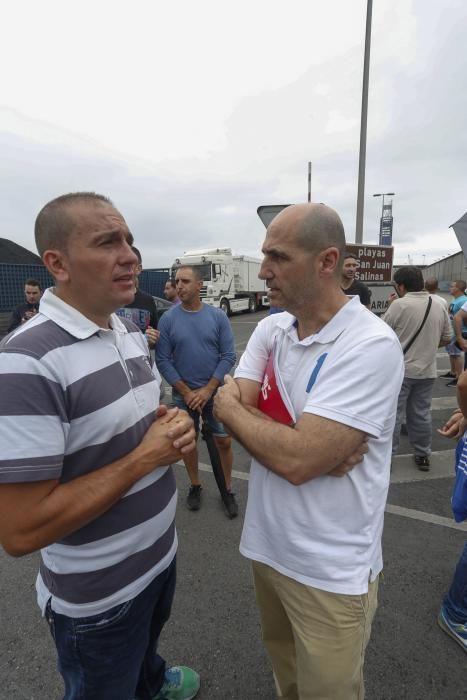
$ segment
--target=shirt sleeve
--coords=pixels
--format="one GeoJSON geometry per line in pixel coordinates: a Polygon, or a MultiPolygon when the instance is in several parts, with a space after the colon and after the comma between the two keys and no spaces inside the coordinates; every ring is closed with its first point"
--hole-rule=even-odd
{"type": "Polygon", "coordinates": [[[217,315],[218,321],[219,358],[219,361],[213,375],[221,384],[224,382],[224,376],[229,373],[235,362],[236,358],[234,339],[232,328],[227,316],[222,311],[217,315]]]}
{"type": "Polygon", "coordinates": [[[32,482],[60,478],[62,472],[65,448],[65,441],[69,428],[69,422],[66,411],[66,395],[59,382],[41,362],[35,358],[15,352],[3,351],[0,355],[0,378],[2,389],[0,393],[0,443],[2,447],[0,458],[0,483],[32,482]]]}
{"type": "Polygon", "coordinates": [[[336,356],[331,352],[324,363],[305,403],[304,412],[311,413],[350,426],[377,438],[381,436],[391,411],[395,411],[396,404],[404,374],[404,364],[402,351],[396,336],[387,334],[368,338],[336,356]]]}
{"type": "Polygon", "coordinates": [[[155,354],[157,369],[167,382],[173,387],[181,378],[173,362],[173,350],[171,338],[171,323],[170,314],[166,312],[160,320],[159,326],[160,336],[155,348],[155,354]]]}
{"type": "Polygon", "coordinates": [[[266,321],[260,322],[249,339],[247,346],[241,357],[237,368],[234,375],[235,378],[243,378],[262,383],[271,348],[272,348],[273,336],[266,321]]]}

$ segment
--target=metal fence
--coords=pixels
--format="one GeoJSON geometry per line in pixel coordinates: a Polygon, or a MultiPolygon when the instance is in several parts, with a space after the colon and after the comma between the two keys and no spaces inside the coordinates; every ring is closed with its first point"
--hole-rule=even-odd
{"type": "MultiPolygon", "coordinates": [[[[36,279],[44,289],[54,285],[53,279],[44,266],[31,264],[14,264],[0,263],[0,313],[10,312],[18,305],[24,302],[24,283],[29,278],[36,279]]],[[[165,283],[170,275],[170,268],[144,269],[140,276],[140,285],[141,289],[154,296],[162,297],[165,283]]]]}

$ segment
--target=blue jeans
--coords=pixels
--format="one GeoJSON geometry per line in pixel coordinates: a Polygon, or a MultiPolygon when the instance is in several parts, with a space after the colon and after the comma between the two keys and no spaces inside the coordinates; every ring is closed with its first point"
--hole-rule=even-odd
{"type": "Polygon", "coordinates": [[[461,556],[457,564],[453,579],[449,591],[445,594],[443,602],[448,618],[454,622],[463,624],[467,623],[467,544],[466,542],[461,556]]]}
{"type": "Polygon", "coordinates": [[[163,685],[166,663],[157,653],[158,640],[164,624],[169,618],[175,589],[176,575],[176,564],[175,559],[170,566],[150,583],[138,596],[101,614],[85,618],[71,618],[52,611],[49,600],[46,611],[46,616],[58,652],[58,668],[64,680],[65,686],[64,700],[132,700],[136,697],[140,700],[151,700],[163,685]]]}

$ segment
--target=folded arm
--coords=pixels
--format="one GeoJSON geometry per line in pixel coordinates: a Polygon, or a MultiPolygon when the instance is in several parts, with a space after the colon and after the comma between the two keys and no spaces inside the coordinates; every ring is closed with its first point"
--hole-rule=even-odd
{"type": "MultiPolygon", "coordinates": [[[[215,401],[216,416],[225,424],[229,431],[260,463],[294,485],[299,485],[319,476],[329,474],[360,450],[366,451],[365,445],[366,437],[365,433],[340,423],[305,412],[294,427],[287,426],[262,416],[256,407],[260,386],[259,382],[243,379],[233,380],[226,376],[224,386],[218,390],[215,401]]],[[[347,472],[353,465],[349,465],[347,472]]]]}

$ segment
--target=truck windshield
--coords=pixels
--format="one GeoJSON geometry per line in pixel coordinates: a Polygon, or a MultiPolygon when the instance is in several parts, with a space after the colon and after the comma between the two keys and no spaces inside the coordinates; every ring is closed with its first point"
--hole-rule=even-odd
{"type": "Polygon", "coordinates": [[[196,267],[202,277],[203,281],[211,281],[211,263],[207,263],[205,264],[196,265],[196,267]]]}

